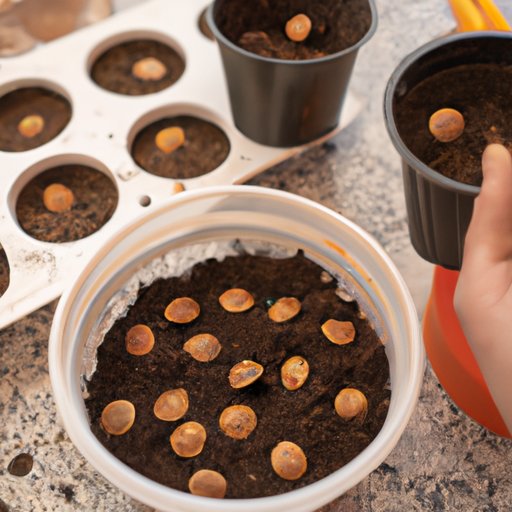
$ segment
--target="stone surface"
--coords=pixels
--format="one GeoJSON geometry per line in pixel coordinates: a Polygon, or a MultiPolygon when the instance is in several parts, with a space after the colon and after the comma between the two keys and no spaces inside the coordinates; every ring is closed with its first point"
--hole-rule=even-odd
{"type": "MultiPolygon", "coordinates": [[[[409,242],[405,214],[399,158],[388,139],[383,120],[382,99],[388,77],[401,59],[421,44],[451,30],[454,24],[445,0],[376,0],[380,18],[378,31],[370,43],[360,51],[353,81],[355,88],[368,102],[364,111],[351,126],[328,142],[274,168],[251,180],[254,184],[288,190],[315,200],[342,213],[373,234],[390,254],[408,283],[420,314],[423,310],[430,283],[432,267],[416,256],[409,242]]],[[[151,509],[134,501],[108,483],[75,449],[58,421],[49,380],[47,361],[47,343],[54,305],[49,305],[0,332],[0,511],[147,511],[151,509]],[[30,453],[34,459],[32,471],[25,477],[12,476],[7,469],[10,461],[19,453],[30,453]]],[[[509,469],[512,463],[512,442],[491,434],[471,421],[450,401],[428,366],[419,403],[399,443],[380,467],[342,497],[322,508],[320,512],[433,511],[477,511],[488,512],[511,510],[512,484],[509,469]]],[[[504,12],[512,20],[512,8],[507,0],[499,0],[504,12]]]]}

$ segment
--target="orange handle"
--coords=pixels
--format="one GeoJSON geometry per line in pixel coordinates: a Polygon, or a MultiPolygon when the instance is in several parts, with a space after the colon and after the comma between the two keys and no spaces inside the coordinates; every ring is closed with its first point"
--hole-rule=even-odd
{"type": "Polygon", "coordinates": [[[470,31],[495,30],[511,31],[510,26],[500,11],[493,2],[492,0],[449,0],[452,11],[458,23],[458,32],[470,31]]]}

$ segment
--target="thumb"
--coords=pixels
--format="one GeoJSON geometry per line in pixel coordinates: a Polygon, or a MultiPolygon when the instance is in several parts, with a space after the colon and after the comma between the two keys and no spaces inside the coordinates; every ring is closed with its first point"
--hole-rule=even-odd
{"type": "Polygon", "coordinates": [[[464,251],[464,266],[471,266],[475,265],[482,269],[481,265],[488,265],[504,261],[512,257],[512,157],[510,153],[504,146],[497,144],[491,144],[484,151],[482,161],[483,181],[480,194],[475,201],[473,213],[466,237],[464,251]]]}

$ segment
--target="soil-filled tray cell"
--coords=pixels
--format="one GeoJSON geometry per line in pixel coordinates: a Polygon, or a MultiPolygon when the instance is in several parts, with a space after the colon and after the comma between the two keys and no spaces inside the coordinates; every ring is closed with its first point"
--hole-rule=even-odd
{"type": "Polygon", "coordinates": [[[210,122],[193,116],[179,115],[158,120],[143,128],[135,137],[131,151],[135,162],[149,173],[164,177],[178,179],[187,179],[203,175],[214,170],[224,162],[230,151],[230,141],[222,129],[210,122]],[[158,145],[158,137],[171,127],[182,131],[182,141],[180,145],[169,152],[158,145]]]}
{"type": "Polygon", "coordinates": [[[66,126],[71,119],[72,111],[70,102],[62,95],[52,90],[42,87],[24,87],[12,91],[0,97],[0,151],[15,152],[26,151],[40,146],[55,138],[66,126]]]}
{"type": "Polygon", "coordinates": [[[185,69],[185,62],[178,52],[165,43],[147,38],[122,42],[106,50],[93,62],[90,73],[92,80],[102,88],[115,93],[126,95],[144,95],[154,93],[170,87],[180,78],[185,69]]]}
{"type": "Polygon", "coordinates": [[[16,202],[16,215],[21,228],[32,237],[45,242],[71,242],[88,236],[100,229],[112,216],[116,208],[118,200],[117,188],[109,177],[103,173],[89,166],[74,164],[68,164],[49,169],[36,176],[23,188],[16,202]]]}
{"type": "Polygon", "coordinates": [[[9,285],[9,265],[7,257],[5,252],[0,245],[0,298],[4,294],[7,289],[9,285]]]}

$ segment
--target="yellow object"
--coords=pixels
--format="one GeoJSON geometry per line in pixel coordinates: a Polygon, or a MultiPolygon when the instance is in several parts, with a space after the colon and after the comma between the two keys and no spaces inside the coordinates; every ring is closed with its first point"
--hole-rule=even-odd
{"type": "Polygon", "coordinates": [[[449,0],[452,11],[458,23],[458,32],[470,31],[495,30],[511,31],[510,26],[500,11],[493,2],[492,0],[449,0]]]}

